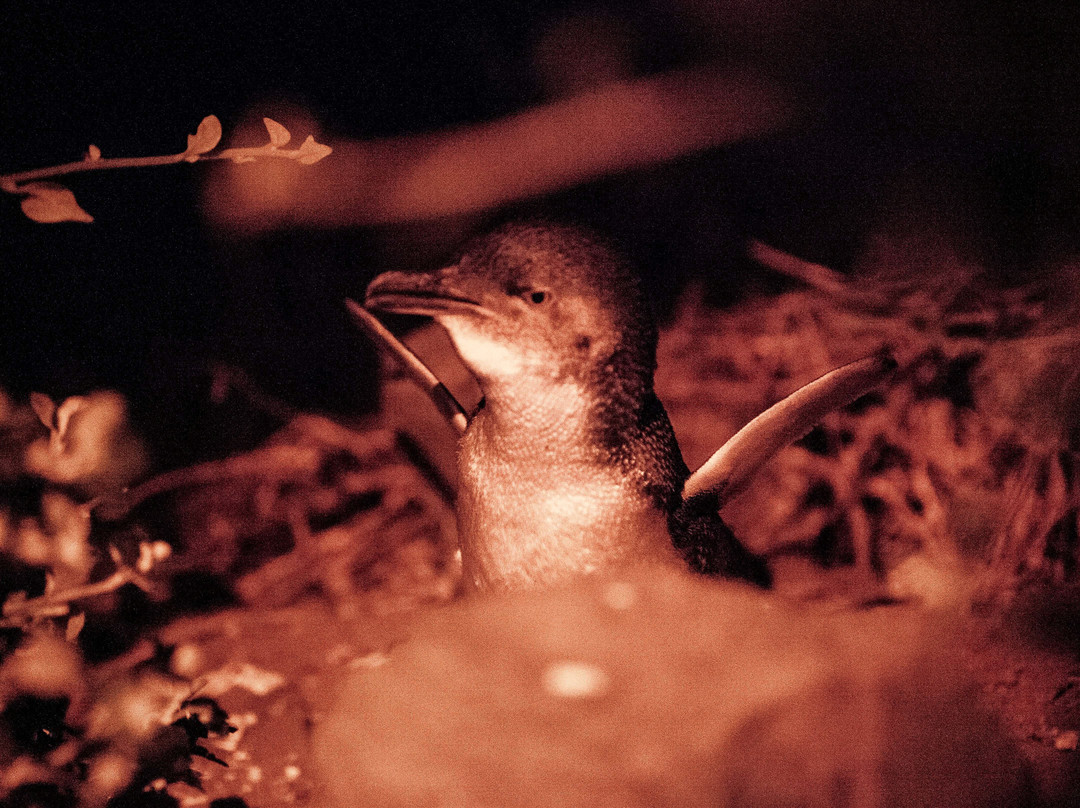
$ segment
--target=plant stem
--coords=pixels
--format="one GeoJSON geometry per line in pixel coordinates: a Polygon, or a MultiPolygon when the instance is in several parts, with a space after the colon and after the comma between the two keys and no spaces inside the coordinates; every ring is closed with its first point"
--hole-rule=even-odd
{"type": "Polygon", "coordinates": [[[256,147],[234,147],[214,154],[181,152],[177,154],[130,158],[101,158],[96,160],[84,159],[63,164],[4,175],[0,175],[0,190],[11,194],[23,193],[22,184],[54,177],[99,170],[135,168],[169,165],[184,162],[193,163],[202,161],[219,160],[250,161],[265,157],[278,157],[295,160],[299,150],[288,150],[270,146],[256,147]]]}
{"type": "MultiPolygon", "coordinates": [[[[104,158],[96,160],[85,159],[64,164],[19,172],[0,176],[0,189],[9,193],[19,193],[21,184],[63,175],[99,170],[133,168],[167,165],[182,162],[189,156],[183,152],[179,154],[129,158],[104,158]]],[[[207,159],[200,155],[197,155],[198,159],[207,159]]]]}
{"type": "Polygon", "coordinates": [[[146,591],[150,586],[149,582],[135,570],[127,567],[122,567],[101,581],[71,588],[63,592],[5,604],[3,610],[3,617],[9,620],[17,617],[30,616],[36,613],[48,613],[53,607],[64,606],[74,601],[105,594],[116,590],[128,583],[133,583],[146,591]]]}

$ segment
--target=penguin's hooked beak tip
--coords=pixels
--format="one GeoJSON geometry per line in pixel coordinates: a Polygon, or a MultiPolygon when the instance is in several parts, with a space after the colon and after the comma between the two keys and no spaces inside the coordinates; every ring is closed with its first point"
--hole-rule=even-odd
{"type": "Polygon", "coordinates": [[[388,272],[377,277],[367,288],[364,304],[367,309],[392,313],[437,316],[447,314],[484,314],[488,311],[476,301],[469,298],[439,279],[431,275],[419,273],[388,272]]]}

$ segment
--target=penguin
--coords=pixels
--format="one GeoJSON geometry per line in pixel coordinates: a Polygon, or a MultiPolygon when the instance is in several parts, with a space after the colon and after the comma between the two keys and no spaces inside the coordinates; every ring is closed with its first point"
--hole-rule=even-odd
{"type": "Polygon", "coordinates": [[[856,398],[883,379],[895,363],[887,356],[874,357],[798,391],[787,404],[758,416],[693,476],[685,464],[665,409],[653,389],[658,331],[637,273],[607,244],[577,228],[547,223],[510,223],[469,243],[448,266],[430,273],[385,272],[366,288],[366,310],[431,317],[446,331],[462,362],[477,380],[484,398],[468,417],[428,369],[363,308],[349,300],[353,315],[381,342],[393,348],[459,431],[457,522],[465,587],[474,590],[505,590],[554,585],[569,578],[651,560],[687,567],[703,574],[743,580],[767,588],[771,582],[767,565],[738,541],[719,515],[719,507],[776,449],[810,429],[824,413],[856,398]]]}

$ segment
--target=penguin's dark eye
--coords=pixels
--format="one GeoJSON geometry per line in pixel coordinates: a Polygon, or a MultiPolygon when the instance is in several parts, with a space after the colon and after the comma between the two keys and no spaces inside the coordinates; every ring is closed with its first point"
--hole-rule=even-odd
{"type": "Polygon", "coordinates": [[[536,304],[540,304],[544,302],[547,298],[547,293],[543,291],[534,291],[529,294],[528,298],[532,303],[536,304]]]}

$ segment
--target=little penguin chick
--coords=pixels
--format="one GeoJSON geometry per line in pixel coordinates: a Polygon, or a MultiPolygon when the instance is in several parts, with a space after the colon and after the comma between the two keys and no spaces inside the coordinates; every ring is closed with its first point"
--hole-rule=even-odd
{"type": "Polygon", "coordinates": [[[574,575],[602,571],[648,559],[684,563],[702,573],[744,579],[766,587],[771,582],[767,566],[737,541],[718,515],[716,496],[682,497],[688,472],[666,413],[653,388],[658,333],[637,276],[613,251],[576,229],[556,225],[513,224],[473,241],[453,264],[433,273],[384,272],[367,287],[366,306],[374,310],[431,316],[446,330],[461,359],[477,380],[484,396],[460,440],[457,518],[465,584],[473,589],[511,589],[556,583],[574,575]]]}

